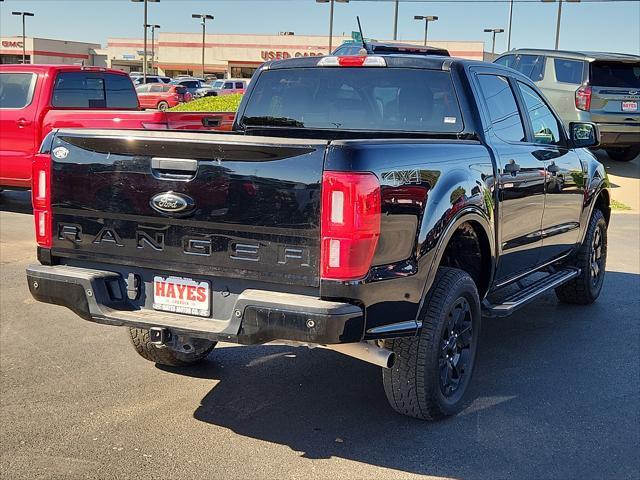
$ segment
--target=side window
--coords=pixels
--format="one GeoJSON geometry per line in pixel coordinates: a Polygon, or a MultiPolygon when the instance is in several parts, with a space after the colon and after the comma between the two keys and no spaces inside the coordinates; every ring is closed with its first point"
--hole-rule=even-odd
{"type": "Polygon", "coordinates": [[[235,84],[235,88],[238,89],[243,89],[244,87],[244,86],[243,82],[236,82],[235,84]]]}
{"type": "Polygon", "coordinates": [[[485,100],[494,132],[500,138],[506,141],[517,142],[522,142],[526,140],[525,133],[522,121],[515,98],[508,81],[505,77],[494,75],[477,75],[483,96],[485,100]]]}
{"type": "Polygon", "coordinates": [[[537,55],[517,55],[515,59],[514,64],[510,66],[517,70],[535,82],[543,80],[544,70],[544,65],[545,57],[537,55]]]}
{"type": "Polygon", "coordinates": [[[136,88],[136,92],[139,93],[148,93],[150,90],[151,85],[141,85],[137,87],[136,88]]]}
{"type": "Polygon", "coordinates": [[[111,74],[105,73],[104,77],[107,93],[107,108],[126,109],[134,109],[138,108],[138,103],[137,96],[132,85],[131,81],[128,76],[123,75],[111,74]]]}
{"type": "Polygon", "coordinates": [[[53,107],[74,108],[105,108],[107,104],[105,96],[105,87],[103,78],[99,75],[91,74],[83,72],[62,72],[57,75],[54,87],[52,102],[53,107]]]}
{"type": "Polygon", "coordinates": [[[504,66],[513,68],[515,57],[514,55],[506,55],[504,56],[499,58],[494,61],[494,63],[504,66]]]}
{"type": "Polygon", "coordinates": [[[578,85],[582,83],[584,63],[580,61],[563,59],[561,58],[555,58],[554,61],[555,75],[558,82],[568,83],[578,85]]]}
{"type": "Polygon", "coordinates": [[[31,103],[35,87],[36,75],[31,73],[10,73],[0,73],[0,109],[4,108],[19,109],[26,107],[31,103]]]}
{"type": "Polygon", "coordinates": [[[535,143],[544,144],[557,145],[561,143],[562,139],[558,120],[539,95],[531,87],[518,81],[518,85],[523,97],[526,108],[526,113],[531,123],[535,143]]]}
{"type": "Polygon", "coordinates": [[[159,93],[163,91],[163,86],[159,84],[154,84],[150,86],[149,92],[154,93],[159,93]]]}
{"type": "Polygon", "coordinates": [[[223,89],[233,89],[233,82],[226,82],[224,85],[223,89]]]}

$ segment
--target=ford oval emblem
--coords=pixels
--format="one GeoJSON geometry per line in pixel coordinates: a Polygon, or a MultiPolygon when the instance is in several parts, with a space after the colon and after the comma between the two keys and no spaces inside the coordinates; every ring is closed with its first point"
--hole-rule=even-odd
{"type": "Polygon", "coordinates": [[[150,205],[153,209],[160,213],[167,215],[184,215],[190,213],[195,206],[194,200],[190,197],[184,194],[172,192],[165,192],[157,194],[151,198],[150,205]]]}

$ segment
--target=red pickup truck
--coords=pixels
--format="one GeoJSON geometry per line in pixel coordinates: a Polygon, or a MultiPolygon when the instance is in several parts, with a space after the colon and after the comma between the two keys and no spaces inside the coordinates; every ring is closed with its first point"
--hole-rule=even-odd
{"type": "Polygon", "coordinates": [[[31,162],[43,139],[51,130],[61,128],[210,130],[230,130],[233,120],[234,113],[203,113],[142,111],[134,86],[129,76],[121,71],[95,67],[86,67],[74,65],[1,65],[0,70],[0,188],[31,188],[31,162]]]}

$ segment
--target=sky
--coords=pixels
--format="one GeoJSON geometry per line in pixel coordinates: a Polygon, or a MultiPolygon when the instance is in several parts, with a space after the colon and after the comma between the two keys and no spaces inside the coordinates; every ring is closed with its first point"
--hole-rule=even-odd
{"type": "MultiPolygon", "coordinates": [[[[200,32],[199,22],[191,17],[191,13],[207,13],[215,16],[215,20],[207,25],[207,32],[273,34],[282,31],[292,31],[298,34],[328,34],[329,5],[309,0],[161,0],[160,3],[149,3],[149,23],[161,24],[161,30],[169,32],[200,32]]],[[[10,12],[17,10],[34,12],[37,16],[27,19],[27,35],[49,38],[100,43],[105,46],[109,37],[142,38],[143,4],[124,0],[5,0],[0,2],[0,35],[21,35],[21,19],[10,12]]],[[[607,51],[640,54],[640,0],[616,0],[612,1],[582,0],[581,3],[563,3],[560,42],[560,49],[607,51]]],[[[483,33],[484,28],[507,28],[509,5],[508,0],[486,2],[465,0],[401,0],[399,16],[399,40],[419,40],[423,39],[424,23],[413,20],[413,15],[438,15],[440,20],[429,25],[429,40],[486,41],[485,50],[491,50],[491,34],[483,33]]],[[[512,48],[554,48],[557,3],[543,3],[537,0],[515,0],[513,16],[512,48]]],[[[386,0],[351,0],[349,4],[335,3],[334,34],[349,33],[357,29],[356,16],[360,16],[365,36],[382,40],[393,37],[393,2],[386,0]]],[[[497,36],[496,53],[507,49],[506,33],[497,36]]]]}

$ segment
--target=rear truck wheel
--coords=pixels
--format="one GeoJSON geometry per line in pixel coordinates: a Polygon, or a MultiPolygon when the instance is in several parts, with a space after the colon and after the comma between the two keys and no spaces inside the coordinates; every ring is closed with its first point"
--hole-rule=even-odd
{"type": "Polygon", "coordinates": [[[616,161],[630,161],[636,158],[640,153],[640,146],[629,146],[631,147],[619,148],[608,148],[605,150],[610,158],[616,161]]]}
{"type": "Polygon", "coordinates": [[[193,365],[205,359],[215,346],[217,342],[201,339],[175,336],[170,342],[164,345],[157,345],[150,342],[149,330],[138,328],[128,328],[130,338],[134,347],[138,354],[147,360],[162,365],[176,367],[181,367],[193,365]]]}
{"type": "Polygon", "coordinates": [[[603,214],[599,209],[595,209],[592,214],[583,243],[572,258],[570,265],[581,269],[580,275],[555,289],[557,298],[564,303],[585,305],[593,303],[598,297],[601,291],[605,275],[607,248],[607,225],[603,214]]]}
{"type": "Polygon", "coordinates": [[[383,370],[383,383],[387,398],[393,409],[404,415],[427,420],[434,420],[459,413],[464,408],[466,400],[465,394],[472,376],[481,324],[480,300],[475,283],[467,273],[457,269],[441,267],[428,294],[423,308],[421,333],[416,337],[386,340],[384,345],[396,354],[396,362],[392,368],[383,370]]]}
{"type": "Polygon", "coordinates": [[[168,103],[164,101],[162,101],[158,103],[157,108],[158,110],[163,112],[167,110],[169,107],[168,103]]]}

